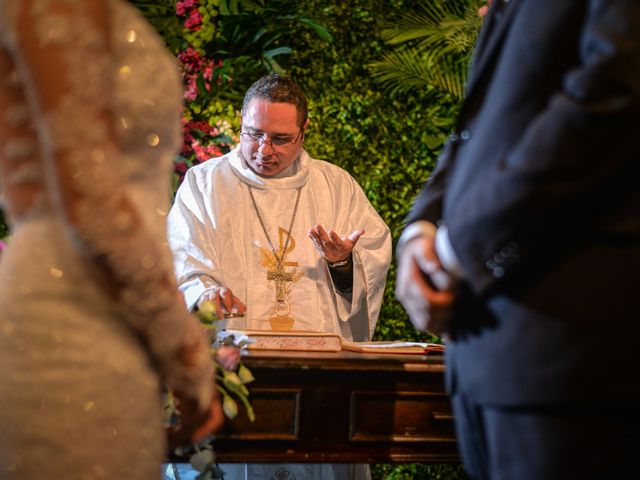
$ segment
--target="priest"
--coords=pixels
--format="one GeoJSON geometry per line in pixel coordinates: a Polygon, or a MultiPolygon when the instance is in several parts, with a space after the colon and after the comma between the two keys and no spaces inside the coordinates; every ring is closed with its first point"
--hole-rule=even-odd
{"type": "Polygon", "coordinates": [[[349,340],[364,341],[371,339],[379,314],[391,252],[390,232],[354,179],[339,167],[310,157],[302,146],[308,121],[306,99],[299,86],[283,75],[269,75],[258,80],[247,92],[243,103],[240,145],[228,154],[191,168],[187,173],[169,215],[169,241],[174,254],[178,280],[189,307],[196,308],[207,299],[216,302],[219,316],[228,317],[227,327],[278,331],[306,330],[336,333],[349,340]]]}
{"type": "MultiPolygon", "coordinates": [[[[279,331],[304,330],[334,333],[349,341],[371,340],[380,310],[391,253],[391,241],[389,229],[371,205],[357,182],[344,170],[327,162],[311,158],[303,148],[305,129],[308,124],[306,99],[300,87],[287,77],[274,74],[261,78],[250,87],[244,98],[240,145],[230,153],[191,168],[186,174],[168,218],[169,242],[174,254],[178,282],[189,307],[198,308],[206,299],[215,302],[218,316],[227,318],[226,328],[254,329],[279,331]]],[[[269,465],[224,465],[225,478],[365,479],[370,477],[367,465],[329,464],[269,465]]]]}

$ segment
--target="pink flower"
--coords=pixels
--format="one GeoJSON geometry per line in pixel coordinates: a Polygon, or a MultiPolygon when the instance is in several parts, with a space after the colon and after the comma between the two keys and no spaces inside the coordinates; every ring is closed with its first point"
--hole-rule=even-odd
{"type": "Polygon", "coordinates": [[[184,93],[184,99],[188,101],[193,101],[197,98],[198,92],[197,82],[196,82],[195,78],[191,77],[186,79],[186,83],[184,93]]]}
{"type": "Polygon", "coordinates": [[[239,348],[234,346],[223,346],[218,349],[216,356],[216,361],[220,364],[227,370],[231,371],[235,371],[239,364],[241,359],[241,354],[239,348]]]}
{"type": "Polygon", "coordinates": [[[196,1],[194,0],[184,0],[182,1],[177,1],[176,4],[176,14],[179,16],[185,16],[187,13],[187,9],[191,9],[195,7],[196,5],[196,1]]]}
{"type": "Polygon", "coordinates": [[[204,61],[198,52],[198,51],[191,47],[189,47],[185,50],[178,53],[178,58],[182,65],[184,70],[190,73],[196,72],[200,70],[204,61]]]}
{"type": "Polygon", "coordinates": [[[200,12],[196,9],[195,9],[190,12],[188,19],[184,22],[185,27],[193,31],[201,29],[202,20],[202,16],[200,12]]]}
{"type": "Polygon", "coordinates": [[[176,162],[174,167],[174,171],[179,174],[184,175],[188,169],[188,165],[183,161],[178,161],[180,162],[176,162]]]}
{"type": "Polygon", "coordinates": [[[492,2],[492,0],[487,0],[487,4],[479,8],[477,14],[479,17],[483,17],[487,14],[492,2]]]}
{"type": "Polygon", "coordinates": [[[0,252],[1,252],[5,249],[7,248],[6,242],[5,244],[4,242],[0,240],[0,252]]]}
{"type": "MultiPolygon", "coordinates": [[[[214,61],[205,57],[201,57],[199,53],[191,47],[178,53],[178,58],[182,66],[183,78],[185,86],[184,97],[187,101],[194,101],[198,95],[198,79],[201,75],[204,82],[204,86],[207,91],[211,91],[214,69],[222,64],[221,60],[214,61]]],[[[215,80],[219,83],[219,78],[215,80]]]]}
{"type": "MultiPolygon", "coordinates": [[[[205,68],[203,72],[203,76],[206,80],[211,81],[213,76],[213,65],[210,61],[205,68]]],[[[210,89],[209,87],[208,90],[210,89]]]]}

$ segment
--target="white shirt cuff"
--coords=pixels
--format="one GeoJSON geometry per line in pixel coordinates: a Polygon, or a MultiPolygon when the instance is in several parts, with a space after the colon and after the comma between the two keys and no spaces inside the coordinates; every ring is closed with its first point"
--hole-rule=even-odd
{"type": "Polygon", "coordinates": [[[396,256],[399,257],[406,243],[415,238],[420,236],[431,237],[435,237],[437,228],[433,223],[424,220],[420,220],[410,224],[403,231],[396,245],[396,256]]]}
{"type": "Polygon", "coordinates": [[[443,225],[437,228],[435,235],[435,250],[442,265],[447,272],[453,277],[458,280],[464,279],[465,276],[457,256],[450,241],[447,227],[443,225]]]}

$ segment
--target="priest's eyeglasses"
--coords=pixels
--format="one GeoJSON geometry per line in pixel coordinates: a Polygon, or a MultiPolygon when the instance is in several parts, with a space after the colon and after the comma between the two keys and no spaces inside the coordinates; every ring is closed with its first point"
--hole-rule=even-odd
{"type": "Polygon", "coordinates": [[[241,136],[250,143],[256,143],[261,146],[265,144],[269,145],[272,148],[285,147],[291,144],[296,144],[303,133],[302,128],[299,133],[295,137],[289,136],[275,136],[268,140],[267,139],[267,134],[265,133],[252,132],[248,131],[241,132],[241,136]]]}

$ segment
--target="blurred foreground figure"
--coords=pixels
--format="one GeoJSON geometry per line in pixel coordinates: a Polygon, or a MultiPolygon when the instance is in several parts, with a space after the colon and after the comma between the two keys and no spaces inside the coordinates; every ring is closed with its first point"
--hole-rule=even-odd
{"type": "Polygon", "coordinates": [[[636,478],[640,436],[640,382],[636,381],[640,346],[638,279],[640,275],[640,135],[640,2],[633,0],[494,0],[477,44],[465,101],[455,129],[432,176],[415,203],[399,243],[397,294],[416,327],[448,336],[447,372],[462,455],[470,477],[476,479],[565,479],[636,478]]]}
{"type": "Polygon", "coordinates": [[[4,479],[160,479],[160,465],[167,448],[162,423],[161,383],[171,388],[183,409],[183,427],[170,433],[175,442],[186,442],[209,432],[221,423],[220,404],[213,391],[213,368],[201,326],[187,312],[177,292],[169,250],[164,244],[171,159],[180,143],[180,81],[172,59],[153,30],[131,6],[120,0],[0,1],[0,191],[13,236],[0,261],[0,475],[4,479]]]}

